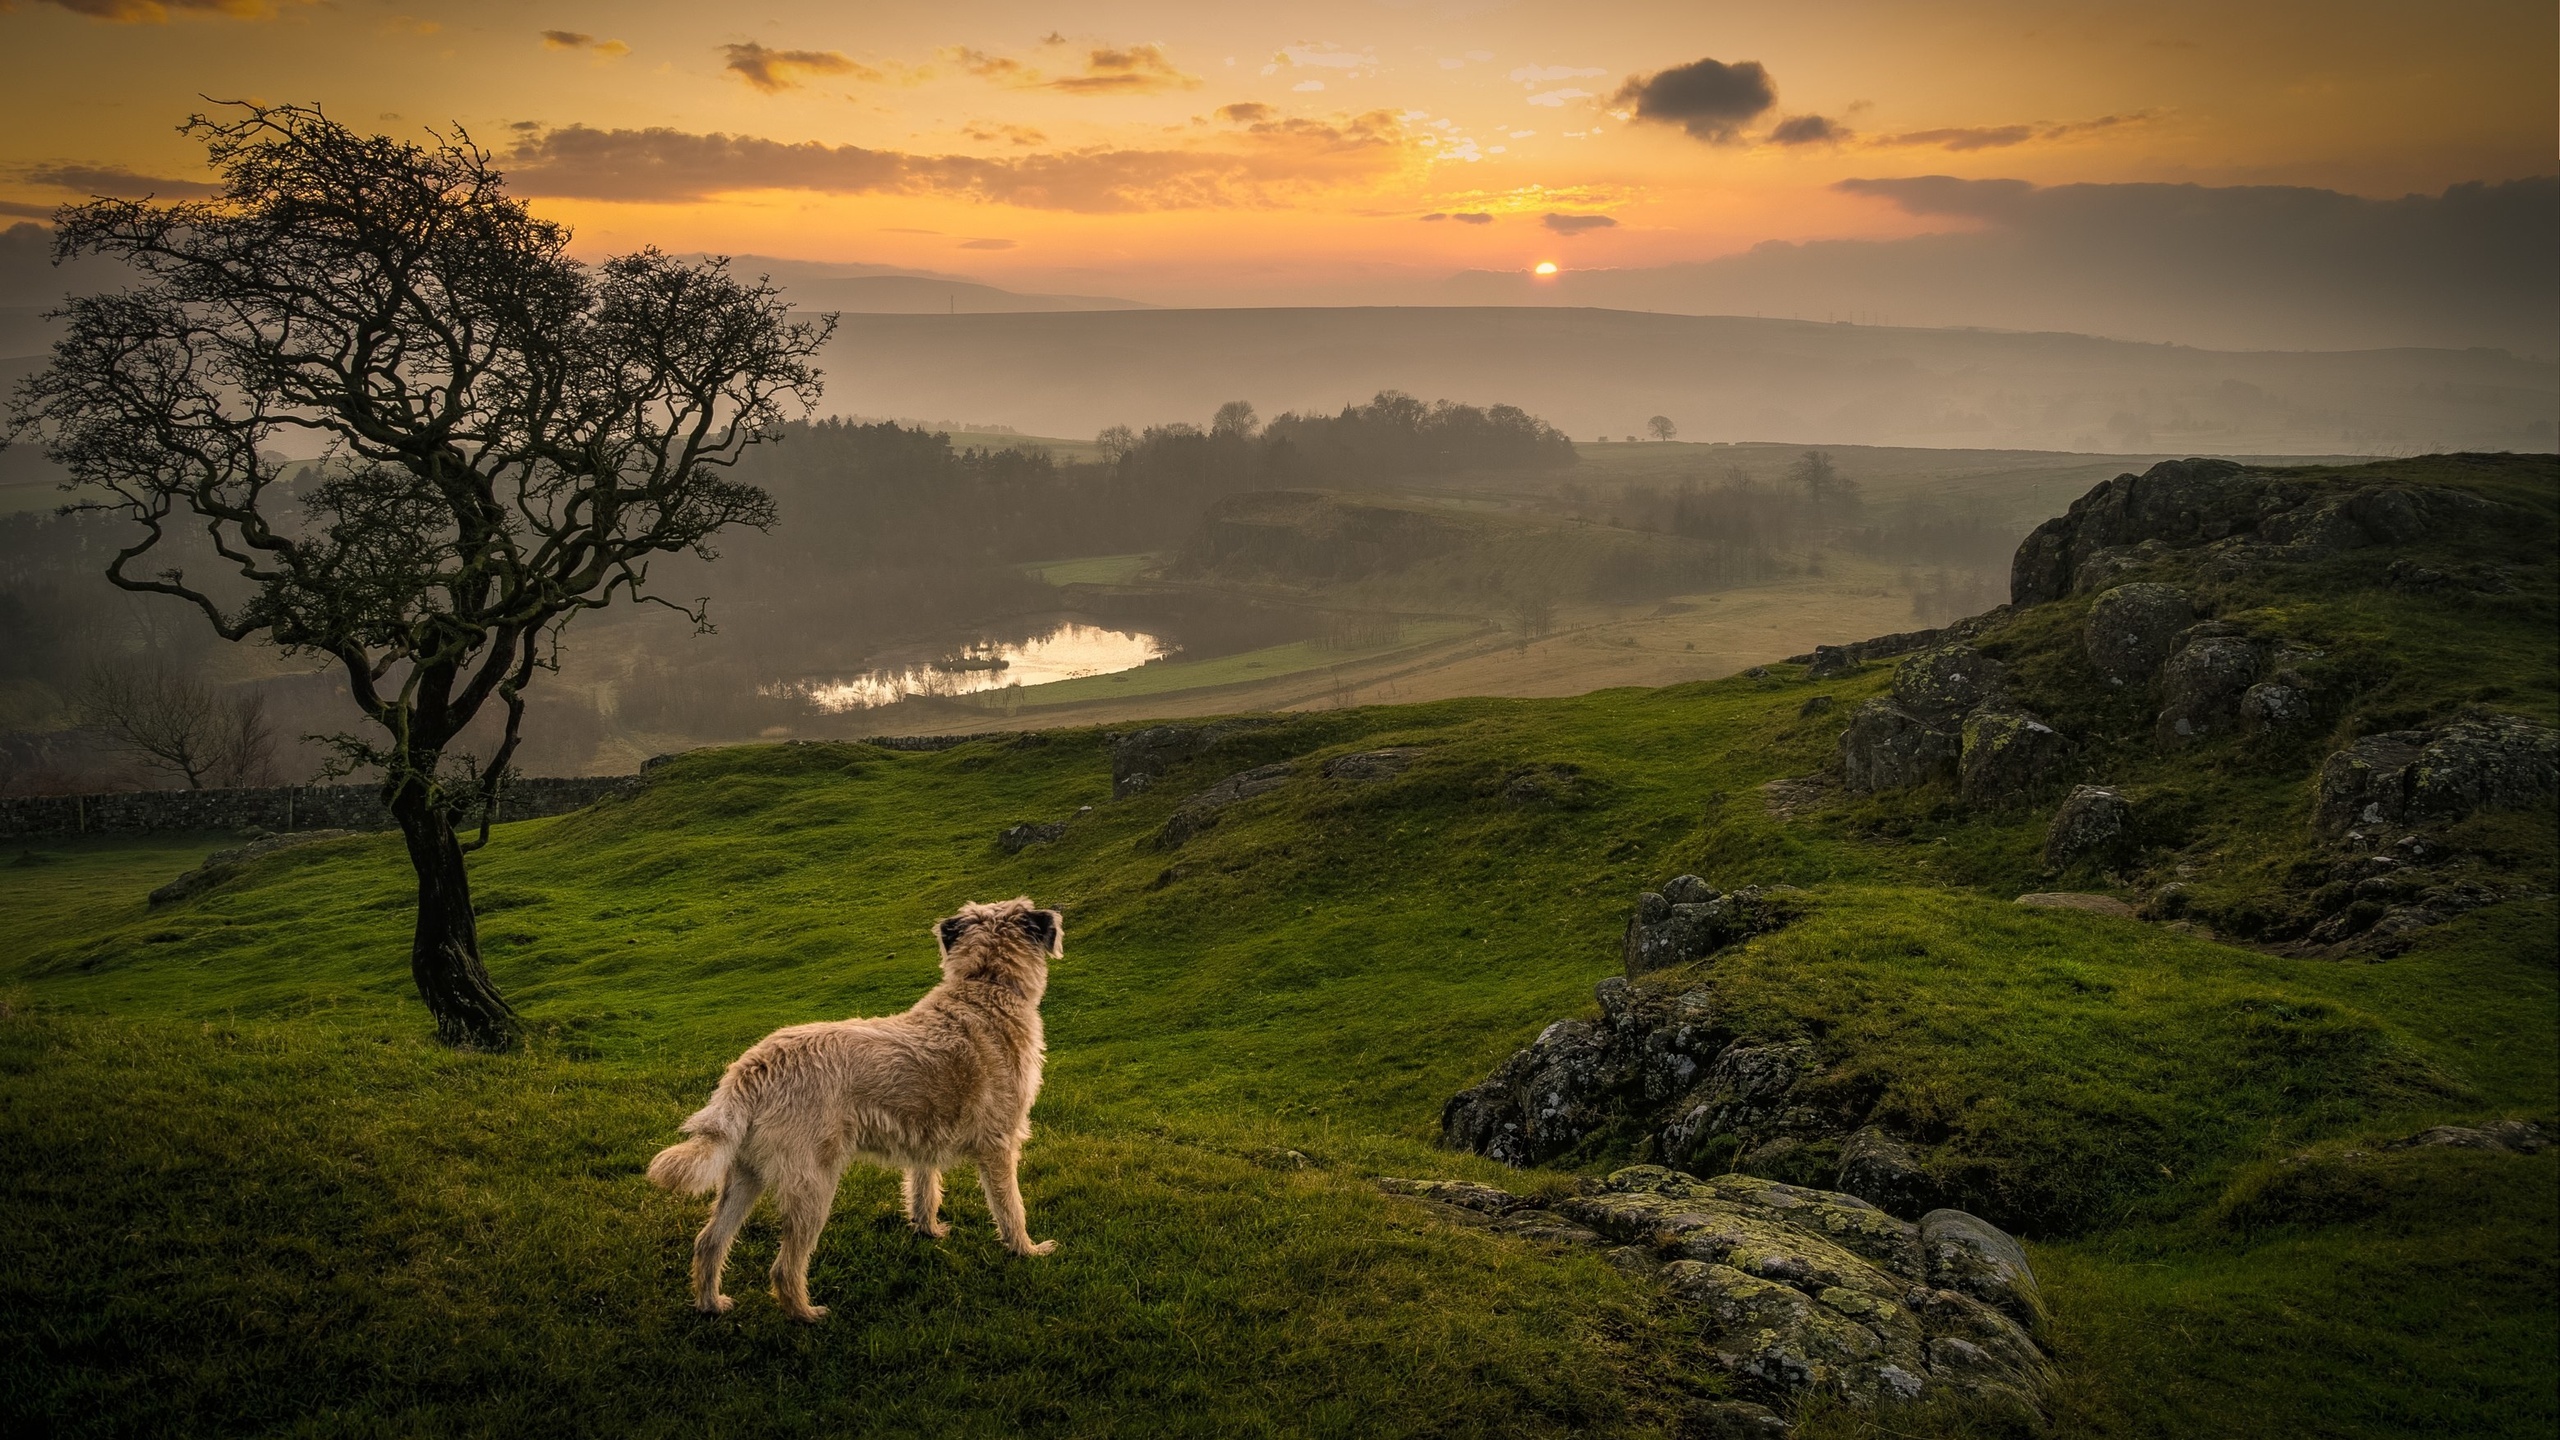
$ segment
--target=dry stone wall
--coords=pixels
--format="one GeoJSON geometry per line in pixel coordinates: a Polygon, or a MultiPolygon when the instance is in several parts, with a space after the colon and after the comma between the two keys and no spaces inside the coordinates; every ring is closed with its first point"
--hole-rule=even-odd
{"type": "MultiPolygon", "coordinates": [[[[192,831],[244,831],[375,830],[393,828],[376,786],[339,785],[124,792],[86,795],[0,798],[0,840],[93,835],[192,831]]],[[[581,808],[607,796],[632,793],[642,785],[640,776],[524,778],[511,783],[502,798],[498,819],[507,820],[556,815],[581,808]]],[[[466,823],[477,825],[476,809],[466,823]]]]}

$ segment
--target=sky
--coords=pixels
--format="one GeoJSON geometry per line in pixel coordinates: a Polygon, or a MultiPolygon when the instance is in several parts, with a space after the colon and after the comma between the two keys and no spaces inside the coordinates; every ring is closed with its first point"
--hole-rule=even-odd
{"type": "Polygon", "coordinates": [[[210,99],[317,102],[345,124],[402,135],[459,125],[593,258],[642,246],[910,267],[1025,289],[1202,305],[1450,300],[1451,276],[1581,276],[1695,266],[1786,242],[1876,242],[2019,225],[2044,212],[2102,215],[2113,186],[2187,186],[2265,197],[2298,186],[2356,214],[2402,214],[2365,204],[2555,174],[2555,11],[2549,0],[2407,3],[1636,3],[1632,0],[1301,0],[1280,4],[954,0],[931,4],[393,4],[354,0],[0,0],[0,224],[95,194],[189,195],[209,177],[178,125],[210,99]],[[1935,176],[2008,188],[1930,188],[1935,176]]]}

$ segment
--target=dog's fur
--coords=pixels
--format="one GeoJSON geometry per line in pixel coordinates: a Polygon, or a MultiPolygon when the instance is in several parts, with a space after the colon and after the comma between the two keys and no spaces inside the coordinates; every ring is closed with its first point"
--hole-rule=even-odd
{"type": "Polygon", "coordinates": [[[713,1214],[694,1244],[693,1275],[696,1308],[716,1315],[732,1307],[719,1287],[728,1249],[761,1193],[774,1192],[783,1236],[771,1273],[775,1293],[790,1318],[813,1323],[826,1313],[808,1302],[806,1271],[844,1169],[855,1158],[903,1171],[907,1220],[918,1233],[938,1239],[942,1170],[963,1159],[973,1162],[1002,1240],[1017,1256],[1047,1255],[1057,1242],[1030,1240],[1016,1170],[1041,1080],[1044,1044],[1039,1008],[1051,959],[1063,954],[1063,917],[1024,898],[966,906],[934,927],[945,978],[903,1015],[789,1026],[764,1038],[730,1065],[707,1104],[680,1127],[692,1138],[658,1153],[647,1170],[651,1182],[682,1192],[718,1191],[713,1214]]]}

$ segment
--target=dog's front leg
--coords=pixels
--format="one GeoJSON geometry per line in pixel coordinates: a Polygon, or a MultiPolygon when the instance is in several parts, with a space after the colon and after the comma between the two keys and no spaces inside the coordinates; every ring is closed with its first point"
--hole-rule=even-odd
{"type": "Polygon", "coordinates": [[[928,1238],[938,1239],[947,1234],[947,1226],[939,1221],[939,1211],[942,1195],[940,1170],[932,1167],[914,1167],[904,1171],[903,1192],[907,1214],[913,1230],[928,1238]]]}
{"type": "Polygon", "coordinates": [[[1057,1243],[1054,1239],[1034,1244],[1030,1239],[1018,1181],[1019,1149],[1008,1149],[1000,1153],[980,1158],[978,1164],[982,1187],[1001,1238],[1012,1252],[1021,1256],[1045,1255],[1055,1251],[1057,1243]]]}

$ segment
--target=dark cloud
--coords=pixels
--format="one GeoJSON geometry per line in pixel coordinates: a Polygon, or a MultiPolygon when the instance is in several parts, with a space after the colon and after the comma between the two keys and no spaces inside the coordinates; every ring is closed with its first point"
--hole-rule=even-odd
{"type": "Polygon", "coordinates": [[[1221,107],[1214,113],[1220,118],[1237,124],[1249,124],[1268,121],[1278,114],[1272,106],[1258,102],[1239,102],[1221,107]]]}
{"type": "Polygon", "coordinates": [[[974,250],[1003,250],[1015,248],[1017,244],[1015,240],[1007,238],[982,238],[967,240],[961,243],[958,248],[974,250]]]}
{"type": "Polygon", "coordinates": [[[849,74],[864,80],[880,80],[881,73],[834,51],[775,50],[753,42],[718,47],[728,56],[724,67],[758,90],[771,94],[798,86],[805,75],[849,74]]]}
{"type": "Polygon", "coordinates": [[[587,33],[562,30],[546,30],[539,33],[547,48],[572,50],[582,48],[592,43],[596,37],[587,33]]]}
{"type": "Polygon", "coordinates": [[[1494,218],[1490,213],[1476,212],[1459,212],[1455,213],[1435,212],[1420,217],[1426,222],[1450,221],[1472,225],[1486,225],[1492,223],[1494,218]]]}
{"type": "MultiPolygon", "coordinates": [[[[94,256],[80,256],[58,266],[53,263],[54,230],[34,223],[17,223],[0,230],[0,306],[50,306],[72,293],[96,293],[128,283],[135,277],[121,262],[94,256]]],[[[15,207],[0,207],[0,214],[20,213],[15,207]]],[[[38,218],[50,218],[51,210],[40,210],[38,218]]]]}
{"type": "Polygon", "coordinates": [[[0,201],[0,215],[38,219],[50,219],[58,207],[31,204],[12,201],[0,201]]]}
{"type": "Polygon", "coordinates": [[[652,203],[684,203],[726,193],[779,189],[841,194],[881,193],[938,194],[1033,208],[1096,213],[1277,204],[1329,184],[1371,181],[1402,163],[1405,139],[1393,113],[1380,111],[1334,121],[1290,120],[1257,123],[1219,149],[1149,151],[1096,149],[1002,157],[931,155],[670,129],[606,130],[574,125],[522,137],[505,158],[509,181],[527,194],[652,203]]]}
{"type": "Polygon", "coordinates": [[[1140,94],[1199,88],[1201,80],[1180,71],[1158,47],[1150,44],[1116,48],[1095,48],[1088,53],[1084,73],[1044,81],[1046,87],[1076,94],[1140,94]]]}
{"type": "Polygon", "coordinates": [[[1770,130],[1768,137],[1772,143],[1784,146],[1815,144],[1836,144],[1851,138],[1853,132],[1832,119],[1816,114],[1808,114],[1785,118],[1770,130]]]}
{"type": "Polygon", "coordinates": [[[1018,146],[1030,146],[1045,143],[1047,138],[1044,133],[1026,126],[981,122],[974,122],[963,127],[961,133],[969,138],[985,142],[1001,142],[1018,146]]]}
{"type": "Polygon", "coordinates": [[[154,197],[164,199],[206,198],[221,193],[221,186],[212,183],[147,176],[119,166],[59,163],[33,166],[21,173],[27,183],[77,192],[85,196],[137,199],[154,197]]]}
{"type": "Polygon", "coordinates": [[[1944,232],[1899,239],[1774,242],[1703,264],[1572,273],[1551,290],[1555,302],[1706,314],[1880,317],[1885,324],[2068,332],[2230,349],[2349,349],[2398,346],[2495,347],[2552,358],[2560,330],[2560,176],[2452,186],[2440,194],[2378,200],[2307,187],[2211,187],[2164,184],[2086,184],[2040,187],[2024,181],[1918,177],[1849,180],[1838,189],[1947,226],[1944,232]]]}
{"type": "Polygon", "coordinates": [[[1715,144],[1736,140],[1742,128],[1773,106],[1777,97],[1773,81],[1759,62],[1722,63],[1713,59],[1706,59],[1664,70],[1649,77],[1630,78],[1612,98],[1612,105],[1632,106],[1637,120],[1679,125],[1692,136],[1715,144]]]}
{"type": "Polygon", "coordinates": [[[1614,218],[1605,215],[1549,213],[1542,217],[1542,225],[1552,232],[1569,236],[1596,230],[1616,227],[1618,223],[1614,218]]]}

